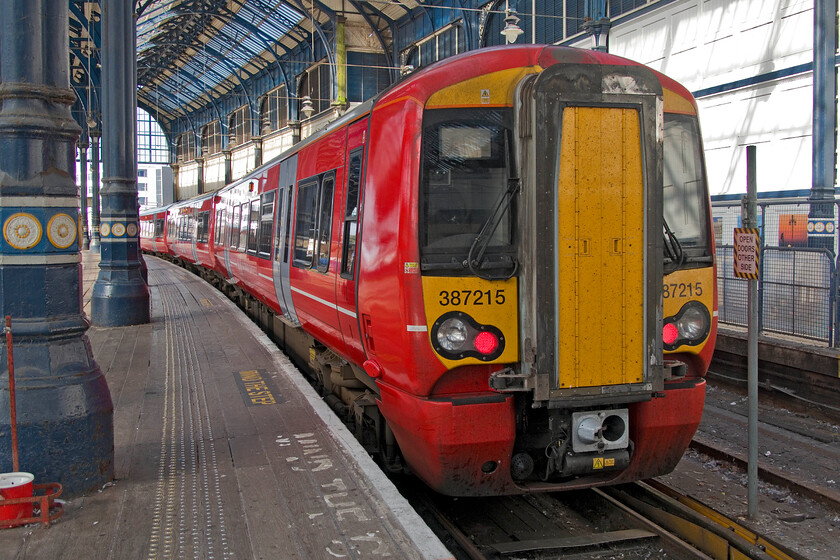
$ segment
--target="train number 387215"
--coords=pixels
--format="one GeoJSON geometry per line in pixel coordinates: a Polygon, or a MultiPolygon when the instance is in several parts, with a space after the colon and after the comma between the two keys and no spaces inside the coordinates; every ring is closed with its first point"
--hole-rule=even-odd
{"type": "Polygon", "coordinates": [[[444,306],[451,306],[472,305],[476,306],[483,305],[502,305],[506,302],[505,290],[501,289],[494,290],[456,290],[448,291],[444,290],[439,292],[439,305],[444,306]]]}
{"type": "Polygon", "coordinates": [[[667,283],[663,284],[664,294],[663,292],[664,299],[673,298],[697,297],[703,295],[703,287],[701,282],[695,282],[693,283],[667,283]]]}

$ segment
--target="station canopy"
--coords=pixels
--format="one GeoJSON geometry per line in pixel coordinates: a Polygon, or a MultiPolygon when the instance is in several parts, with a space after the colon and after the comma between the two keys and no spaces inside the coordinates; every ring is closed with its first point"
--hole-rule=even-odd
{"type": "MultiPolygon", "coordinates": [[[[298,72],[302,65],[312,65],[320,52],[330,57],[336,22],[341,17],[348,25],[364,26],[378,49],[390,57],[392,46],[391,30],[394,22],[421,5],[415,0],[387,0],[364,2],[353,0],[135,0],[138,97],[138,104],[159,120],[164,126],[238,91],[245,91],[251,80],[270,74],[278,82],[298,72]]],[[[83,111],[89,114],[99,106],[98,99],[101,44],[101,1],[70,0],[71,75],[83,111]]]]}

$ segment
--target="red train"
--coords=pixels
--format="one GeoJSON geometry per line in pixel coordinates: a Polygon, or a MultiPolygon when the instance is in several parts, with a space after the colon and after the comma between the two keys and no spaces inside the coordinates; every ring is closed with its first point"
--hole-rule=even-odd
{"type": "Polygon", "coordinates": [[[420,70],[244,178],[219,190],[142,215],[142,249],[185,263],[241,301],[297,360],[309,365],[333,403],[355,417],[359,439],[391,470],[409,470],[439,492],[452,495],[509,494],[620,483],[668,473],[678,463],[700,420],[717,322],[713,232],[696,105],[687,89],[651,69],[609,54],[560,47],[527,45],[484,49],[457,56],[420,70]]]}

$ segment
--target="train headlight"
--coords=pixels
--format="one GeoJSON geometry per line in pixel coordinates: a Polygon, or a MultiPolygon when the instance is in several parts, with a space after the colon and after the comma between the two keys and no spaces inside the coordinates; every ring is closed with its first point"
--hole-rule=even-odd
{"type": "Polygon", "coordinates": [[[685,345],[693,346],[702,343],[708,335],[711,327],[711,319],[708,309],[698,301],[690,301],[684,305],[676,315],[672,317],[665,318],[663,328],[663,345],[665,350],[673,350],[680,346],[685,345]]]}
{"type": "Polygon", "coordinates": [[[443,348],[451,352],[455,352],[461,350],[465,345],[467,338],[467,324],[459,318],[455,317],[450,317],[441,323],[436,336],[438,344],[443,348]]]}
{"type": "Polygon", "coordinates": [[[685,312],[677,322],[677,328],[682,337],[691,340],[696,340],[704,334],[708,327],[708,319],[707,321],[708,312],[704,313],[706,307],[691,306],[685,310],[685,312]]]}
{"type": "Polygon", "coordinates": [[[459,311],[452,311],[441,316],[433,325],[431,331],[431,342],[436,352],[445,359],[454,360],[469,358],[476,358],[482,361],[491,361],[496,359],[504,352],[505,340],[503,333],[496,326],[480,324],[469,315],[459,311]]]}

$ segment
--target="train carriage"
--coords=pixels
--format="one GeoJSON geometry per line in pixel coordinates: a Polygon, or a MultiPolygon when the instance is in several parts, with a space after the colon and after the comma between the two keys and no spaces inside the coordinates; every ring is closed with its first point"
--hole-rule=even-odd
{"type": "MultiPolygon", "coordinates": [[[[283,320],[272,323],[293,356],[309,366],[334,403],[355,420],[359,437],[391,470],[410,470],[439,492],[455,495],[507,494],[618,483],[667,473],[676,465],[699,424],[717,322],[712,226],[696,106],[684,87],[644,66],[608,54],[561,47],[527,45],[484,49],[460,55],[422,69],[236,183],[207,198],[214,263],[204,264],[283,320]]],[[[197,202],[170,207],[171,218],[197,202]]]]}

